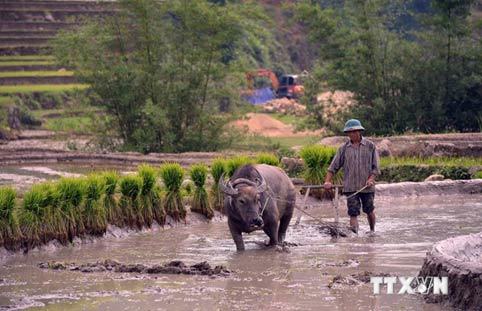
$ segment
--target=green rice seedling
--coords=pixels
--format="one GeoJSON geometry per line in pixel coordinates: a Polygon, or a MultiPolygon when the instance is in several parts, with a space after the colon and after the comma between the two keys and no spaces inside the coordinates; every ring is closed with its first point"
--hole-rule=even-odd
{"type": "Polygon", "coordinates": [[[13,250],[19,245],[21,235],[18,227],[18,223],[14,212],[16,207],[16,194],[15,190],[9,187],[1,187],[0,190],[0,247],[4,246],[4,247],[8,249],[13,250]]]}
{"type": "Polygon", "coordinates": [[[197,164],[192,166],[191,165],[190,175],[193,182],[195,186],[193,198],[191,206],[191,210],[199,213],[205,216],[210,219],[215,215],[210,205],[207,193],[205,189],[205,186],[208,170],[207,166],[203,164],[197,164]]]}
{"type": "MultiPolygon", "coordinates": [[[[300,151],[300,155],[304,162],[305,169],[304,176],[306,184],[310,184],[319,185],[323,183],[327,172],[328,167],[336,153],[336,148],[319,145],[310,145],[305,147],[300,151]]],[[[320,198],[329,198],[331,197],[330,193],[325,191],[321,189],[312,189],[311,191],[312,195],[320,198]]]]}
{"type": "Polygon", "coordinates": [[[218,186],[219,181],[221,177],[226,171],[226,160],[221,158],[217,158],[212,162],[211,169],[211,174],[213,178],[213,184],[210,193],[212,205],[216,210],[221,211],[223,210],[223,197],[220,192],[218,186]]]}
{"type": "Polygon", "coordinates": [[[68,236],[68,240],[72,241],[74,237],[83,235],[85,231],[85,226],[83,220],[82,203],[84,195],[84,188],[85,184],[83,179],[77,178],[62,178],[57,182],[55,192],[56,192],[57,202],[65,220],[66,229],[68,236]]]}
{"type": "Polygon", "coordinates": [[[265,164],[275,166],[279,166],[280,164],[280,162],[277,156],[269,153],[260,153],[262,154],[258,154],[256,158],[256,163],[263,164],[265,164]]]}
{"type": "Polygon", "coordinates": [[[103,204],[106,212],[106,219],[108,223],[114,224],[120,227],[123,225],[123,215],[116,197],[116,190],[119,178],[118,172],[110,171],[102,172],[102,176],[104,184],[104,193],[102,199],[103,204]]]}
{"type": "Polygon", "coordinates": [[[138,174],[142,181],[142,185],[140,197],[140,206],[143,217],[144,223],[146,226],[151,227],[154,217],[154,188],[156,185],[156,172],[154,168],[145,164],[138,167],[138,174]]]}
{"type": "Polygon", "coordinates": [[[82,211],[83,215],[83,221],[85,228],[87,234],[96,235],[103,235],[107,229],[107,219],[105,207],[102,203],[101,198],[104,192],[105,186],[105,179],[100,175],[92,174],[85,178],[83,207],[82,211]]]}
{"type": "Polygon", "coordinates": [[[252,164],[253,162],[249,157],[245,156],[237,156],[227,160],[226,165],[226,173],[228,177],[231,177],[237,169],[247,164],[252,164]]]}
{"type": "Polygon", "coordinates": [[[162,199],[162,190],[160,186],[156,184],[155,183],[152,193],[152,197],[153,215],[155,220],[158,224],[162,226],[165,224],[166,214],[166,213],[162,199]]]}
{"type": "Polygon", "coordinates": [[[31,189],[24,194],[23,200],[18,213],[19,225],[23,238],[23,247],[28,250],[45,242],[46,226],[48,219],[48,212],[46,206],[47,196],[40,185],[34,185],[31,189]]]}
{"type": "Polygon", "coordinates": [[[184,173],[184,169],[177,163],[167,163],[160,166],[160,175],[166,189],[166,196],[164,202],[164,207],[168,215],[172,216],[176,221],[181,219],[185,219],[186,211],[182,202],[182,196],[180,191],[183,179],[184,173]]]}
{"type": "Polygon", "coordinates": [[[45,224],[46,228],[45,233],[45,238],[46,242],[55,239],[64,244],[68,242],[68,238],[67,225],[66,219],[63,214],[60,204],[58,204],[59,195],[56,189],[56,184],[49,182],[45,182],[47,183],[42,183],[35,186],[37,190],[43,193],[44,197],[42,202],[42,206],[46,211],[46,215],[45,224]]]}
{"type": "Polygon", "coordinates": [[[121,197],[119,203],[123,216],[123,220],[125,224],[129,227],[134,228],[136,227],[140,229],[144,221],[139,204],[139,195],[141,191],[142,185],[142,180],[139,176],[129,175],[124,177],[120,181],[120,185],[121,197]]]}

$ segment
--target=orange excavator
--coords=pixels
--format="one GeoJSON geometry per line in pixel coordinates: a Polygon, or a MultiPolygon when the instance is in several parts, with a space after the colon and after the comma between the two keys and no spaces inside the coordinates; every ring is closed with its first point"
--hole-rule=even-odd
{"type": "Polygon", "coordinates": [[[270,69],[259,69],[258,70],[247,72],[246,75],[249,93],[248,100],[254,104],[262,103],[274,98],[274,97],[281,98],[285,97],[288,98],[298,98],[302,96],[304,92],[304,88],[302,84],[302,77],[306,75],[306,73],[298,75],[292,75],[288,74],[282,75],[280,81],[270,69]],[[255,90],[254,85],[254,79],[257,77],[268,77],[271,81],[271,90],[265,88],[255,90]]]}

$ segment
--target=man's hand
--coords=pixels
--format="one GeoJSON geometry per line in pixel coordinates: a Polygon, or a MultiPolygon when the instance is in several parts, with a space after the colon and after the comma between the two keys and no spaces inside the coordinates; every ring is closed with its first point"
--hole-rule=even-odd
{"type": "Polygon", "coordinates": [[[375,185],[375,181],[373,177],[369,177],[367,181],[366,182],[366,186],[371,187],[375,185]]]}
{"type": "Polygon", "coordinates": [[[325,190],[331,190],[333,186],[331,182],[328,181],[324,183],[323,186],[325,190]]]}

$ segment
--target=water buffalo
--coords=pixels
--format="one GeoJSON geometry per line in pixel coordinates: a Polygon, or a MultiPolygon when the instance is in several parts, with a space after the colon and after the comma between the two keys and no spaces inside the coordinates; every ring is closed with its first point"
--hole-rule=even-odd
{"type": "Polygon", "coordinates": [[[244,250],[244,242],[242,236],[243,232],[249,233],[253,231],[262,229],[270,238],[269,245],[273,246],[284,241],[286,231],[292,217],[295,204],[296,194],[295,189],[290,179],[280,168],[263,164],[257,165],[246,165],[238,169],[233,175],[227,183],[222,177],[219,183],[219,188],[225,195],[224,206],[224,210],[228,217],[228,222],[229,228],[238,251],[244,250]]]}

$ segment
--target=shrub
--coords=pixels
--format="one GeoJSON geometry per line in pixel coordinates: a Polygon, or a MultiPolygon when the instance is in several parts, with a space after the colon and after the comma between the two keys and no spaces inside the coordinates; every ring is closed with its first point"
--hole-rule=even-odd
{"type": "Polygon", "coordinates": [[[172,216],[175,220],[184,219],[186,215],[186,211],[182,203],[182,198],[180,190],[182,184],[184,172],[183,168],[179,164],[175,163],[167,163],[160,166],[160,175],[161,177],[167,192],[164,204],[165,209],[168,215],[172,216]]]}
{"type": "Polygon", "coordinates": [[[215,215],[209,203],[208,196],[204,186],[206,181],[208,171],[207,167],[203,164],[196,164],[191,167],[190,174],[192,180],[195,186],[194,194],[191,206],[192,206],[192,211],[194,211],[204,215],[210,219],[215,215]]]}
{"type": "Polygon", "coordinates": [[[256,158],[256,163],[263,164],[265,164],[275,166],[279,166],[280,164],[280,162],[277,156],[269,153],[260,153],[262,154],[258,154],[256,158]]]}

